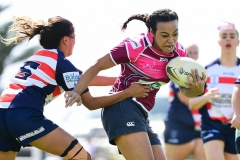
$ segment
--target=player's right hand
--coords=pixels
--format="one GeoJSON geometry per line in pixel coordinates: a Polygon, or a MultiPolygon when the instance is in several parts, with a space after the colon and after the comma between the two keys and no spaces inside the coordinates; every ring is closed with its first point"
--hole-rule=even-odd
{"type": "Polygon", "coordinates": [[[201,79],[198,73],[198,70],[196,69],[192,69],[191,71],[192,75],[193,76],[189,75],[188,76],[187,78],[188,80],[189,81],[184,83],[189,87],[187,88],[179,86],[179,88],[182,94],[186,96],[187,97],[195,97],[202,94],[204,92],[204,88],[206,80],[206,76],[204,72],[202,72],[202,77],[201,79]],[[192,80],[191,78],[192,76],[192,80]]]}
{"type": "Polygon", "coordinates": [[[66,91],[64,95],[65,99],[65,107],[68,108],[66,107],[71,107],[76,101],[78,107],[79,106],[80,106],[82,102],[81,95],[80,97],[79,93],[73,90],[71,91],[66,91]]]}
{"type": "Polygon", "coordinates": [[[240,115],[238,115],[234,114],[232,119],[231,122],[231,127],[233,127],[237,129],[240,129],[240,115]]]}
{"type": "Polygon", "coordinates": [[[127,93],[131,95],[131,97],[141,98],[144,98],[148,96],[148,94],[150,91],[150,87],[146,85],[143,85],[138,83],[134,83],[126,89],[125,88],[124,92],[129,92],[127,93]]]}
{"type": "Polygon", "coordinates": [[[200,77],[197,69],[193,69],[191,70],[192,76],[192,79],[194,80],[189,79],[191,78],[191,76],[186,77],[188,78],[188,83],[187,83],[190,89],[194,92],[195,92],[196,95],[199,95],[203,93],[204,92],[204,88],[206,80],[206,76],[204,72],[202,72],[202,80],[200,77]]]}
{"type": "Polygon", "coordinates": [[[213,88],[209,89],[207,93],[204,94],[204,96],[206,96],[208,100],[208,102],[212,103],[214,100],[215,99],[217,99],[218,98],[220,93],[219,94],[219,89],[215,87],[216,88],[213,88]]]}

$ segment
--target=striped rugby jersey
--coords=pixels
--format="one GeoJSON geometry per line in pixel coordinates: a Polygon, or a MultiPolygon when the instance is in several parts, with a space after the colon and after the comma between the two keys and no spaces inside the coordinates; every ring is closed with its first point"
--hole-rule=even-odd
{"type": "MultiPolygon", "coordinates": [[[[2,93],[0,97],[0,108],[9,108],[28,107],[37,109],[43,112],[43,106],[51,102],[55,98],[65,91],[72,90],[76,85],[83,71],[78,70],[70,61],[66,59],[62,51],[58,49],[41,49],[30,57],[19,70],[15,77],[11,79],[9,85],[2,93]]],[[[89,90],[86,88],[85,92],[89,90]]]]}
{"type": "Polygon", "coordinates": [[[155,98],[156,94],[162,85],[168,83],[170,79],[168,77],[165,70],[167,62],[172,59],[179,56],[183,57],[187,56],[186,50],[178,43],[176,43],[175,49],[172,53],[168,54],[157,50],[152,46],[153,39],[149,31],[145,34],[141,34],[138,36],[126,39],[117,46],[113,48],[110,52],[110,56],[112,60],[116,65],[121,64],[121,73],[114,85],[111,92],[117,92],[128,88],[131,84],[136,82],[148,85],[151,87],[151,92],[149,92],[149,96],[145,98],[132,98],[142,106],[145,111],[149,112],[153,107],[155,103],[155,98]]]}
{"type": "Polygon", "coordinates": [[[207,71],[208,75],[206,83],[206,87],[205,92],[206,92],[211,88],[217,87],[219,90],[220,94],[219,98],[215,99],[212,103],[208,103],[202,108],[198,111],[202,114],[202,119],[207,118],[209,118],[213,120],[219,120],[223,122],[229,122],[231,119],[233,115],[233,111],[231,103],[231,99],[235,81],[237,81],[237,79],[240,74],[240,59],[238,59],[236,66],[232,67],[228,67],[222,66],[219,59],[217,59],[205,67],[207,71]]]}

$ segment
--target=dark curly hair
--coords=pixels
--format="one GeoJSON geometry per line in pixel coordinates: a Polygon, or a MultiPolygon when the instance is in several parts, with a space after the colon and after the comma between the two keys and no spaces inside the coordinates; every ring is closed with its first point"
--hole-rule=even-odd
{"type": "Polygon", "coordinates": [[[157,28],[157,23],[160,22],[167,22],[171,21],[178,20],[178,16],[176,12],[169,9],[162,9],[154,11],[151,15],[145,14],[138,14],[132,15],[132,16],[128,18],[128,20],[123,23],[122,28],[123,32],[127,27],[127,24],[132,20],[136,19],[144,22],[148,29],[148,30],[152,29],[154,33],[156,32],[157,28]]]}

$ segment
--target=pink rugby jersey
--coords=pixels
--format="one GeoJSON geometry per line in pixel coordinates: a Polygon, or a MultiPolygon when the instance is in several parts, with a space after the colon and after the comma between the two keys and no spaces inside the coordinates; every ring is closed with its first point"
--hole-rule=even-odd
{"type": "Polygon", "coordinates": [[[240,59],[238,59],[237,65],[233,67],[226,67],[221,65],[219,58],[212,63],[210,65],[206,66],[207,74],[208,72],[208,77],[206,83],[206,88],[205,92],[206,92],[211,88],[217,87],[219,90],[220,94],[219,98],[215,99],[212,103],[207,103],[206,106],[199,110],[202,115],[202,118],[210,118],[213,120],[219,120],[223,122],[229,122],[231,119],[233,115],[233,111],[231,103],[231,99],[235,81],[238,82],[239,80],[237,79],[240,74],[240,59]]]}
{"type": "Polygon", "coordinates": [[[161,86],[169,82],[169,78],[167,76],[165,69],[166,65],[168,61],[174,58],[179,56],[183,57],[187,56],[186,50],[178,43],[176,43],[175,49],[172,53],[168,54],[157,50],[152,46],[153,39],[149,31],[145,34],[141,34],[136,37],[126,39],[117,46],[113,48],[110,52],[111,59],[116,65],[121,64],[121,73],[114,85],[111,92],[117,92],[125,89],[129,87],[133,83],[140,83],[150,85],[151,91],[148,97],[144,98],[136,98],[138,99],[133,98],[136,102],[140,104],[147,112],[152,109],[155,103],[155,97],[157,93],[161,86]]]}
{"type": "Polygon", "coordinates": [[[55,98],[61,94],[64,90],[68,91],[73,89],[76,85],[79,79],[82,72],[75,67],[72,63],[65,58],[63,52],[57,49],[53,49],[49,50],[45,49],[41,49],[28,59],[24,64],[19,70],[16,76],[10,80],[10,84],[2,93],[0,97],[0,108],[9,108],[28,107],[37,109],[43,112],[43,106],[51,102],[55,98]]]}

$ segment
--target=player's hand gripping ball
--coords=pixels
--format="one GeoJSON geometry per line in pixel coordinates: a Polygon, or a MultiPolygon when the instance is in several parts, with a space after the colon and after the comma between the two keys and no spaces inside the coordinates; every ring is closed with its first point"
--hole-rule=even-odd
{"type": "Polygon", "coordinates": [[[182,87],[189,88],[185,83],[186,81],[188,84],[188,75],[190,75],[192,80],[191,68],[192,69],[197,69],[201,80],[202,78],[202,73],[203,71],[207,78],[207,73],[204,67],[201,65],[195,60],[191,58],[187,57],[177,57],[172,59],[171,59],[166,66],[166,71],[167,75],[171,81],[172,81],[178,85],[182,87]]]}

